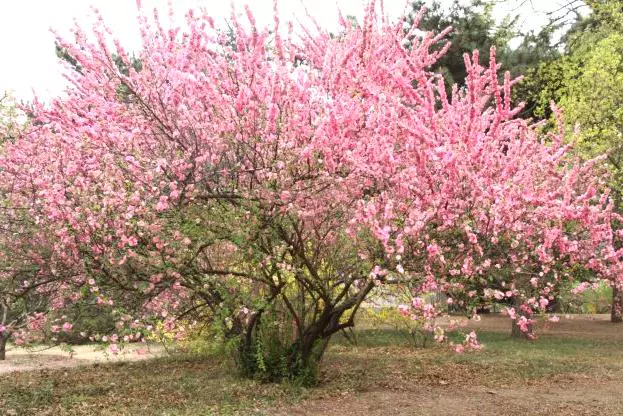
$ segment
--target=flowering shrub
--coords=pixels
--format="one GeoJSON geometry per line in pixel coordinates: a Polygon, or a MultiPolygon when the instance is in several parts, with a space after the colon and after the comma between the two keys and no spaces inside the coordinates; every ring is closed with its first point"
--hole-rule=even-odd
{"type": "MultiPolygon", "coordinates": [[[[58,292],[132,315],[122,326],[128,333],[148,330],[164,319],[170,333],[188,319],[221,325],[224,340],[237,342],[237,360],[247,374],[271,379],[305,377],[310,383],[331,335],[352,325],[361,304],[379,284],[407,281],[415,297],[437,289],[466,304],[484,299],[511,298],[518,303],[518,326],[527,331],[533,311],[546,307],[568,264],[578,264],[613,282],[622,274],[611,221],[613,215],[604,178],[595,168],[596,161],[581,163],[569,159],[561,132],[543,135],[537,125],[515,117],[522,108],[511,105],[511,88],[516,82],[507,75],[500,85],[494,50],[487,67],[480,65],[477,52],[464,58],[467,70],[466,90],[453,89],[449,97],[441,76],[428,70],[445,51],[444,34],[418,34],[416,25],[406,34],[401,22],[391,23],[378,14],[372,0],[360,25],[341,17],[342,30],[335,36],[319,28],[305,27],[297,40],[290,25],[285,31],[276,12],[272,28],[258,28],[249,9],[244,22],[232,14],[232,37],[220,33],[209,14],[189,11],[184,28],[164,26],[158,15],[138,19],[143,42],[136,66],[100,19],[89,36],[77,26],[74,42],[57,41],[79,66],[66,72],[71,84],[66,97],[32,105],[33,125],[9,147],[0,161],[4,183],[11,183],[10,204],[26,211],[49,239],[50,256],[60,267],[42,269],[41,275],[60,277],[58,292]]],[[[404,313],[427,316],[434,313],[416,301],[404,313]]],[[[470,334],[461,348],[477,349],[476,338],[470,334]]]]}

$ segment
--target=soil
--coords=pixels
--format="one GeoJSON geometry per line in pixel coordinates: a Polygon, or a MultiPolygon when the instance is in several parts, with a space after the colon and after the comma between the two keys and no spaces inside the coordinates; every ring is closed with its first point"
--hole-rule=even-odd
{"type": "Polygon", "coordinates": [[[620,392],[623,385],[619,382],[603,382],[586,386],[579,386],[575,388],[564,388],[539,386],[535,387],[486,389],[479,387],[466,387],[447,386],[414,388],[407,392],[397,392],[384,390],[372,391],[312,401],[303,404],[297,408],[284,410],[275,415],[309,416],[314,415],[336,416],[351,415],[382,416],[387,415],[446,415],[450,416],[473,415],[509,416],[514,415],[620,415],[623,408],[623,399],[620,392]]]}
{"type": "MultiPolygon", "coordinates": [[[[523,384],[512,381],[493,386],[475,379],[464,383],[453,383],[440,379],[437,384],[407,379],[404,386],[391,386],[355,392],[345,392],[340,395],[306,401],[300,405],[277,411],[276,415],[310,416],[315,415],[333,416],[354,415],[376,416],[393,415],[400,416],[405,415],[489,415],[494,416],[529,415],[623,415],[623,378],[604,376],[596,374],[565,374],[536,380],[523,384]]],[[[610,323],[610,315],[575,315],[563,317],[557,323],[540,322],[536,329],[540,336],[552,335],[559,338],[618,341],[623,342],[623,325],[610,323]]],[[[466,325],[480,331],[510,332],[510,324],[507,317],[496,315],[487,315],[479,322],[471,322],[466,325]]]]}
{"type": "Polygon", "coordinates": [[[88,364],[124,361],[134,361],[157,357],[163,353],[162,348],[158,345],[147,346],[136,344],[124,348],[120,353],[115,355],[108,352],[101,346],[87,345],[72,346],[71,352],[58,346],[52,347],[41,346],[28,349],[11,346],[7,348],[6,360],[0,361],[0,374],[18,371],[25,371],[73,367],[88,364]]]}

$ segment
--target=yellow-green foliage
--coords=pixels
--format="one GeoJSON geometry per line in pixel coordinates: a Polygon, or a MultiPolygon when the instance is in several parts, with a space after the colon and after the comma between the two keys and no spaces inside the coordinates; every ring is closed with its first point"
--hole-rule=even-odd
{"type": "Polygon", "coordinates": [[[167,331],[163,322],[156,323],[155,330],[148,337],[149,341],[160,343],[168,353],[179,352],[187,354],[202,356],[206,356],[218,354],[225,352],[230,346],[224,339],[222,331],[219,325],[213,323],[209,324],[193,325],[189,323],[181,323],[185,329],[183,333],[178,333],[178,330],[167,331]]]}
{"type": "Polygon", "coordinates": [[[583,300],[582,307],[582,312],[590,314],[605,313],[610,312],[610,304],[612,300],[612,288],[607,284],[603,283],[594,289],[589,289],[582,293],[582,299],[583,300]]]}
{"type": "Polygon", "coordinates": [[[402,315],[397,308],[390,307],[388,308],[367,308],[362,310],[359,320],[363,327],[374,329],[390,329],[405,334],[407,340],[413,347],[425,347],[428,341],[432,339],[432,334],[424,329],[423,325],[423,321],[413,319],[409,316],[402,315]]]}

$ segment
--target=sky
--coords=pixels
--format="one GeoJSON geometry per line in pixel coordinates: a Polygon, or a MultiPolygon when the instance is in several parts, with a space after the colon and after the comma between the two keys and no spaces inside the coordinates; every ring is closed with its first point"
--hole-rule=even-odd
{"type": "MultiPolygon", "coordinates": [[[[94,20],[93,7],[97,8],[114,34],[128,50],[136,49],[140,44],[136,28],[137,0],[0,0],[0,15],[2,22],[0,26],[0,57],[0,91],[8,91],[19,100],[31,100],[34,94],[44,100],[61,94],[66,85],[62,75],[62,70],[54,51],[54,36],[49,29],[54,29],[67,39],[71,39],[70,30],[74,25],[74,19],[86,30],[94,20]]],[[[338,6],[345,15],[362,16],[364,0],[279,0],[279,8],[282,21],[304,19],[305,14],[303,4],[320,23],[329,27],[336,27],[338,6]]],[[[524,28],[536,28],[547,20],[543,12],[553,9],[561,0],[538,0],[534,6],[520,0],[508,0],[495,10],[496,17],[501,18],[508,12],[520,14],[524,28]]],[[[206,7],[211,15],[218,19],[224,19],[231,13],[231,0],[171,0],[176,14],[179,18],[190,8],[206,7]]],[[[259,24],[269,24],[272,20],[272,0],[235,0],[236,7],[241,11],[244,4],[248,4],[253,11],[259,24]]],[[[384,0],[385,9],[390,18],[396,19],[403,14],[407,0],[384,0]]],[[[167,16],[168,0],[142,0],[142,8],[150,10],[156,7],[161,10],[161,16],[167,16]]],[[[442,0],[447,3],[452,0],[442,0]]]]}

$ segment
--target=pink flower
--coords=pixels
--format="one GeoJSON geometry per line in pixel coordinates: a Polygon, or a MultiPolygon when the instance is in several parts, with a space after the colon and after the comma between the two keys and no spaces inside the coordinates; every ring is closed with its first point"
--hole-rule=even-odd
{"type": "Polygon", "coordinates": [[[280,195],[280,200],[283,202],[287,202],[290,200],[291,196],[290,192],[288,191],[282,191],[280,195]]]}
{"type": "Polygon", "coordinates": [[[409,308],[407,305],[398,305],[398,313],[399,311],[402,316],[409,316],[410,309],[409,308]]]}
{"type": "Polygon", "coordinates": [[[524,316],[522,316],[517,320],[517,324],[522,332],[528,332],[529,330],[529,325],[533,322],[524,316]]]}
{"type": "Polygon", "coordinates": [[[120,350],[118,346],[118,345],[113,343],[113,344],[110,345],[108,349],[110,353],[114,354],[112,355],[116,355],[118,354],[120,350]]]}
{"type": "Polygon", "coordinates": [[[431,244],[427,246],[427,250],[428,256],[432,258],[433,257],[437,256],[441,251],[440,247],[436,244],[431,244]]]}
{"type": "Polygon", "coordinates": [[[156,205],[156,210],[159,211],[163,211],[167,209],[168,207],[168,197],[163,195],[163,196],[160,197],[158,202],[156,205]]]}
{"type": "Polygon", "coordinates": [[[73,326],[71,323],[67,322],[65,322],[62,327],[63,332],[67,332],[71,331],[71,330],[73,326]]]}
{"type": "Polygon", "coordinates": [[[465,351],[465,347],[461,344],[458,344],[454,346],[454,351],[457,353],[463,353],[465,351]]]}
{"type": "Polygon", "coordinates": [[[471,227],[467,226],[465,226],[465,231],[468,238],[468,240],[470,243],[471,244],[477,244],[478,240],[476,234],[474,234],[471,227]]]}
{"type": "Polygon", "coordinates": [[[570,291],[574,294],[579,294],[590,288],[590,283],[586,282],[583,282],[581,283],[573,289],[570,291]]]}

